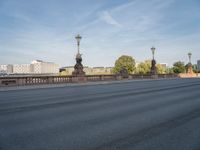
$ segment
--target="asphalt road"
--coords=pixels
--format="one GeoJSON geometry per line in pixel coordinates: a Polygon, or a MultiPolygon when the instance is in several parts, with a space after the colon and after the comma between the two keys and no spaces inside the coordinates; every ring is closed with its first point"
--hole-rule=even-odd
{"type": "Polygon", "coordinates": [[[131,82],[100,85],[75,86],[67,87],[10,91],[0,92],[0,150],[200,150],[200,79],[172,79],[170,80],[158,80],[131,82]]]}

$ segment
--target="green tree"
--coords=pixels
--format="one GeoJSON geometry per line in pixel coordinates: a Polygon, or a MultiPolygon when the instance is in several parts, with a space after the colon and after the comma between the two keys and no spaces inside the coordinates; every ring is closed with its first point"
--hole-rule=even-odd
{"type": "Polygon", "coordinates": [[[174,74],[173,67],[170,67],[166,69],[166,73],[169,74],[174,74]]]}
{"type": "Polygon", "coordinates": [[[185,73],[186,71],[186,70],[184,62],[178,61],[179,62],[175,62],[173,65],[173,72],[176,73],[185,73]]]}
{"type": "Polygon", "coordinates": [[[146,61],[139,63],[136,69],[136,73],[139,74],[148,74],[150,71],[151,65],[151,61],[150,60],[146,60],[146,61]]]}
{"type": "Polygon", "coordinates": [[[127,69],[129,73],[132,73],[135,69],[135,61],[133,57],[125,55],[122,55],[122,56],[118,58],[115,62],[115,66],[113,70],[115,74],[116,73],[119,73],[122,68],[123,68],[127,69]]]}
{"type": "Polygon", "coordinates": [[[167,68],[164,67],[160,64],[158,64],[156,65],[157,69],[157,73],[160,74],[165,74],[167,72],[167,68]]]}
{"type": "MultiPolygon", "coordinates": [[[[146,74],[150,73],[151,67],[151,60],[144,60],[146,61],[142,62],[137,66],[136,71],[137,74],[146,74]]],[[[157,73],[159,74],[163,74],[166,73],[166,69],[160,64],[156,64],[157,69],[157,73]]]]}

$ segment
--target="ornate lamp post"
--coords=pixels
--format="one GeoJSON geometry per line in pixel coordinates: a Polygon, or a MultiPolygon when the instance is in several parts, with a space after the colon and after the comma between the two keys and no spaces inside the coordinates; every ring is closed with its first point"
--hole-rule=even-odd
{"type": "Polygon", "coordinates": [[[79,34],[74,38],[77,40],[78,53],[79,55],[80,53],[80,42],[82,38],[79,34]]]}
{"type": "Polygon", "coordinates": [[[191,59],[192,53],[189,52],[188,54],[189,60],[190,65],[191,63],[191,59]]]}
{"type": "Polygon", "coordinates": [[[192,53],[189,52],[188,55],[189,61],[188,65],[188,69],[187,72],[191,74],[193,73],[193,70],[191,61],[192,53]]]}
{"type": "Polygon", "coordinates": [[[151,72],[150,70],[151,75],[156,75],[157,73],[156,62],[154,57],[155,53],[155,47],[152,47],[151,49],[153,58],[151,64],[151,72]]]}
{"type": "Polygon", "coordinates": [[[154,60],[155,51],[155,47],[153,47],[151,48],[153,59],[154,60]]]}
{"type": "Polygon", "coordinates": [[[80,52],[80,42],[82,38],[79,34],[74,38],[77,40],[77,44],[78,50],[76,57],[76,65],[74,67],[74,72],[73,70],[72,75],[77,76],[84,76],[85,74],[84,70],[83,72],[82,58],[80,52]]]}

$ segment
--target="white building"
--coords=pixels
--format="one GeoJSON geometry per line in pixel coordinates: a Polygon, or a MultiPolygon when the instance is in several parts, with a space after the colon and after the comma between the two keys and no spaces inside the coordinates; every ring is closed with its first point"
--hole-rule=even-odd
{"type": "Polygon", "coordinates": [[[32,64],[22,64],[6,65],[0,65],[0,71],[3,72],[10,74],[10,73],[17,74],[58,74],[59,72],[59,66],[57,64],[50,62],[44,62],[40,60],[35,60],[30,63],[32,64]]]}
{"type": "Polygon", "coordinates": [[[29,74],[33,73],[33,66],[30,64],[14,64],[13,67],[13,73],[16,74],[29,74]]]}
{"type": "Polygon", "coordinates": [[[0,65],[0,71],[3,72],[7,73],[8,74],[13,73],[13,65],[0,65]]]}
{"type": "Polygon", "coordinates": [[[167,63],[160,63],[161,66],[165,69],[167,69],[168,65],[167,63]]]}
{"type": "Polygon", "coordinates": [[[54,74],[59,73],[59,65],[56,64],[52,62],[44,62],[40,60],[35,60],[31,62],[31,64],[33,67],[33,73],[38,74],[54,74]]]}

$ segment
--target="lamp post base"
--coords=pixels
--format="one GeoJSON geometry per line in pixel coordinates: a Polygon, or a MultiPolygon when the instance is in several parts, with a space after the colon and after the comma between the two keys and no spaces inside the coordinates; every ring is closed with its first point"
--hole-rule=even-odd
{"type": "Polygon", "coordinates": [[[189,66],[188,70],[187,71],[188,74],[194,74],[192,66],[189,66]]]}
{"type": "Polygon", "coordinates": [[[83,70],[84,68],[81,62],[82,62],[82,59],[81,54],[78,53],[76,57],[76,65],[74,67],[74,71],[72,73],[73,76],[77,76],[80,77],[85,76],[85,72],[83,70]]]}
{"type": "Polygon", "coordinates": [[[153,59],[151,63],[151,69],[150,74],[153,75],[157,75],[156,61],[153,59]]]}

